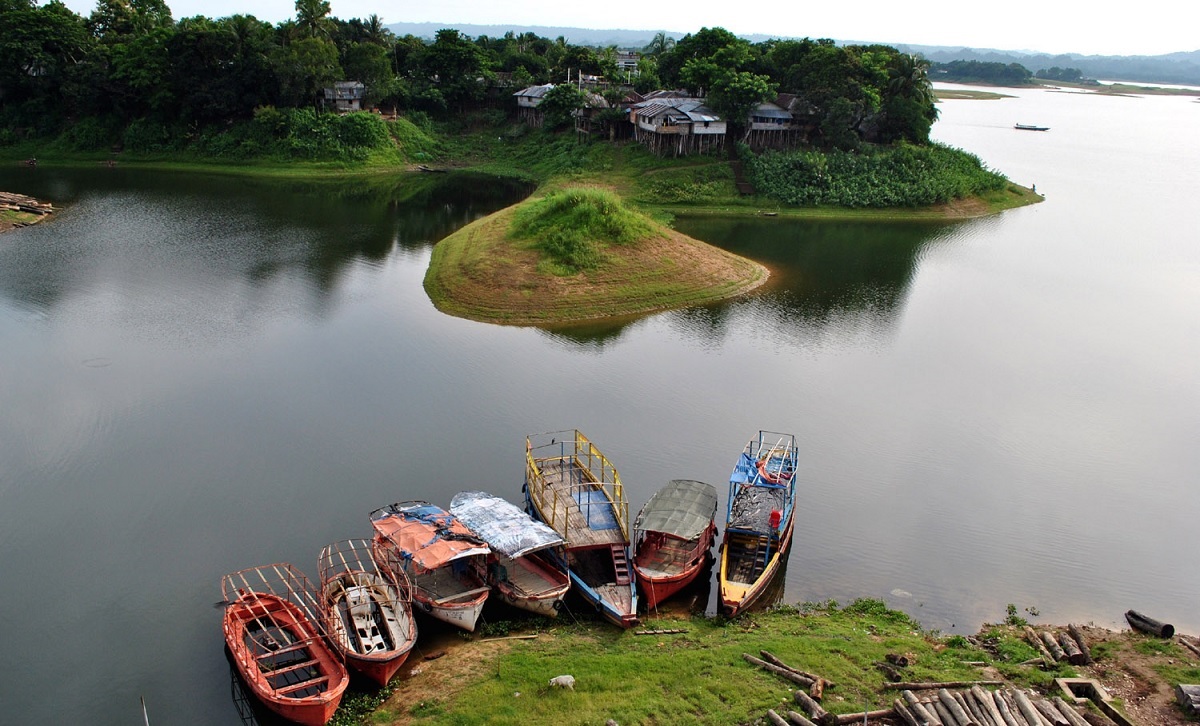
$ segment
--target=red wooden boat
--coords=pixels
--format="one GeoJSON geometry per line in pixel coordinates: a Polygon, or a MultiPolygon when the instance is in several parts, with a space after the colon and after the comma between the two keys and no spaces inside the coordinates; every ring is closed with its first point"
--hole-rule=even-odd
{"type": "Polygon", "coordinates": [[[406,661],[416,641],[417,631],[412,612],[411,585],[398,562],[382,569],[375,564],[370,542],[360,539],[331,544],[322,550],[319,559],[321,587],[321,615],[331,643],[349,666],[383,687],[406,661]]]}
{"type": "Polygon", "coordinates": [[[253,693],[272,711],[284,718],[308,726],[323,726],[331,719],[339,704],[349,679],[346,669],[326,643],[319,628],[312,588],[307,579],[289,564],[275,564],[232,573],[222,578],[222,592],[225,599],[223,626],[226,643],[240,674],[253,693]]]}
{"type": "Polygon", "coordinates": [[[652,496],[639,513],[634,525],[634,556],[633,567],[648,610],[693,582],[704,568],[716,534],[714,519],[717,506],[717,494],[715,488],[706,483],[688,480],[672,480],[652,496]]]}

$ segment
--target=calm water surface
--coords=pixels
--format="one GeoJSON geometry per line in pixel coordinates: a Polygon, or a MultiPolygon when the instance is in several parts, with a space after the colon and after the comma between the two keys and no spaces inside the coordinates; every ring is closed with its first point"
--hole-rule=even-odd
{"type": "Polygon", "coordinates": [[[1200,189],[1199,103],[1179,98],[1120,98],[1021,90],[1003,101],[945,101],[934,135],[1047,195],[1043,204],[960,224],[679,220],[679,228],[771,265],[773,282],[752,296],[721,305],[555,331],[491,326],[444,316],[433,309],[420,284],[435,239],[525,193],[492,180],[435,175],[371,182],[300,184],[113,170],[0,169],[0,188],[48,198],[65,207],[50,223],[0,236],[0,583],[0,648],[8,657],[0,693],[8,721],[128,724],[140,720],[140,695],[157,723],[236,724],[220,630],[218,578],[242,567],[288,560],[313,576],[320,546],[368,532],[367,511],[391,501],[421,497],[445,506],[459,489],[480,488],[519,500],[524,434],[577,426],[619,466],[635,510],[668,478],[701,478],[723,489],[738,450],[760,428],[795,432],[802,445],[802,505],[783,598],[789,601],[879,596],[945,632],[970,632],[1011,604],[1038,609],[1042,621],[1117,624],[1131,606],[1193,632],[1199,629],[1195,512],[1200,510],[1200,250],[1189,212],[1200,189]],[[1016,121],[1051,126],[1046,133],[1014,131],[1016,121]]]}

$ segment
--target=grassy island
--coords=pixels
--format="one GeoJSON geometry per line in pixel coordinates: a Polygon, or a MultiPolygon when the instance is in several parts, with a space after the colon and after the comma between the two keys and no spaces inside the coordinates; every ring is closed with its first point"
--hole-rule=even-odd
{"type": "Polygon", "coordinates": [[[765,282],[769,272],[762,265],[687,237],[628,207],[614,191],[593,186],[565,186],[533,198],[463,228],[435,245],[424,287],[437,307],[448,314],[502,324],[553,324],[641,313],[661,309],[708,303],[747,292],[765,282]]]}

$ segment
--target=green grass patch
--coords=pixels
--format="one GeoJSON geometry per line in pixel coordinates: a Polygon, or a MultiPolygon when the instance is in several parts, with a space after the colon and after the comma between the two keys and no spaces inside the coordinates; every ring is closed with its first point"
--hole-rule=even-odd
{"type": "Polygon", "coordinates": [[[606,246],[630,244],[658,234],[654,224],[644,216],[628,208],[616,194],[606,190],[590,188],[573,188],[552,192],[517,209],[509,233],[513,239],[524,240],[542,253],[546,272],[565,276],[600,267],[608,260],[606,246]]]}

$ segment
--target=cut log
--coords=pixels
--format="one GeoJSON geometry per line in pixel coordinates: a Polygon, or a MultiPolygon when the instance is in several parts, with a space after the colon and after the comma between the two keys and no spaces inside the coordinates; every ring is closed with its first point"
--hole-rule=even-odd
{"type": "Polygon", "coordinates": [[[1026,625],[1024,631],[1027,641],[1038,651],[1042,658],[1044,665],[1049,668],[1053,667],[1055,661],[1052,655],[1036,632],[1030,626],[1026,625]]]}
{"type": "Polygon", "coordinates": [[[1045,719],[1051,724],[1055,726],[1071,726],[1069,721],[1049,702],[1041,698],[1039,698],[1031,701],[1045,719]]]}
{"type": "Polygon", "coordinates": [[[774,710],[768,709],[767,712],[767,719],[775,726],[789,726],[788,721],[777,714],[774,710]]]}
{"type": "Polygon", "coordinates": [[[991,721],[997,726],[1006,726],[1006,723],[1001,714],[991,694],[978,686],[972,686],[970,691],[980,705],[981,709],[987,713],[991,721]]]}
{"type": "Polygon", "coordinates": [[[865,720],[872,720],[884,718],[892,714],[894,709],[883,709],[879,710],[868,711],[864,713],[853,713],[841,714],[837,716],[838,722],[842,726],[849,726],[857,723],[861,723],[865,720]]]}
{"type": "Polygon", "coordinates": [[[1031,726],[1041,726],[1045,723],[1044,719],[1033,705],[1029,698],[1023,691],[1015,690],[1013,694],[1014,699],[1018,708],[1027,722],[1031,726]]]}
{"type": "Polygon", "coordinates": [[[969,688],[974,685],[985,686],[996,686],[1003,685],[1005,682],[998,680],[976,680],[971,681],[931,682],[901,682],[885,684],[884,688],[903,690],[929,690],[945,688],[947,689],[956,688],[969,688]]]}
{"type": "Polygon", "coordinates": [[[969,690],[965,691],[958,691],[953,694],[956,700],[967,710],[968,714],[972,717],[973,721],[981,726],[995,726],[991,721],[988,715],[984,713],[976,702],[974,697],[969,690]]]}
{"type": "Polygon", "coordinates": [[[926,726],[908,707],[906,703],[901,699],[894,700],[894,712],[909,726],[926,726]]]}
{"type": "Polygon", "coordinates": [[[1144,615],[1134,610],[1130,610],[1125,613],[1126,619],[1134,629],[1163,638],[1171,638],[1174,634],[1174,626],[1168,623],[1164,623],[1144,615]]]}
{"type": "Polygon", "coordinates": [[[909,659],[906,655],[900,654],[889,653],[885,655],[885,659],[887,662],[899,667],[907,667],[909,664],[909,659]]]}
{"type": "Polygon", "coordinates": [[[924,723],[932,725],[943,726],[942,722],[937,716],[935,710],[927,708],[915,695],[911,690],[903,690],[902,696],[915,716],[924,723]]]}
{"type": "Polygon", "coordinates": [[[943,722],[944,726],[966,726],[963,724],[959,724],[954,716],[946,706],[939,699],[931,704],[939,719],[943,722]]]}
{"type": "Polygon", "coordinates": [[[773,654],[766,650],[760,650],[760,654],[763,659],[773,664],[791,671],[807,678],[815,682],[819,680],[824,680],[826,688],[835,688],[835,683],[819,675],[802,670],[784,662],[773,654]]]}
{"type": "Polygon", "coordinates": [[[1094,662],[1088,645],[1080,628],[1073,624],[1069,624],[1068,629],[1069,633],[1075,641],[1086,658],[1086,664],[1089,665],[1094,662]]]}
{"type": "Polygon", "coordinates": [[[659,629],[657,630],[642,630],[633,632],[636,635],[654,635],[677,634],[686,633],[689,631],[685,629],[659,629]]]}
{"type": "Polygon", "coordinates": [[[1056,662],[1066,659],[1066,655],[1061,647],[1053,635],[1044,631],[1040,634],[1042,640],[1056,662]]]}
{"type": "Polygon", "coordinates": [[[1082,718],[1074,707],[1067,703],[1060,697],[1055,697],[1053,700],[1055,706],[1070,723],[1073,726],[1089,726],[1089,724],[1082,718]]]}
{"type": "Polygon", "coordinates": [[[1059,644],[1066,655],[1067,660],[1073,665],[1083,665],[1087,663],[1089,659],[1083,653],[1076,642],[1068,633],[1060,632],[1058,635],[1059,644]]]}
{"type": "Polygon", "coordinates": [[[823,679],[818,678],[809,688],[809,694],[814,700],[821,701],[823,697],[823,693],[826,683],[823,679]]]}
{"type": "Polygon", "coordinates": [[[942,688],[937,691],[939,700],[950,712],[959,726],[979,726],[977,722],[972,718],[967,709],[964,708],[949,690],[942,688]]]}
{"type": "Polygon", "coordinates": [[[796,726],[817,726],[813,722],[802,714],[798,713],[799,712],[789,710],[787,714],[789,721],[796,726]]]}
{"type": "Polygon", "coordinates": [[[1007,726],[1024,726],[1024,720],[1018,713],[1014,713],[1014,708],[1009,702],[1004,692],[998,690],[993,692],[993,699],[1007,726]]]}
{"type": "Polygon", "coordinates": [[[743,652],[743,658],[748,662],[770,672],[780,676],[792,682],[802,686],[807,687],[812,685],[812,681],[789,670],[772,664],[743,652]]]}
{"type": "Polygon", "coordinates": [[[793,692],[793,699],[808,713],[810,718],[820,726],[837,726],[837,717],[829,713],[824,709],[804,691],[798,690],[793,692]]]}
{"type": "Polygon", "coordinates": [[[1200,656],[1200,647],[1193,643],[1183,636],[1178,636],[1178,641],[1197,656],[1200,656]]]}
{"type": "Polygon", "coordinates": [[[902,673],[895,667],[885,662],[875,662],[874,666],[882,672],[893,683],[902,681],[904,677],[902,673]]]}

